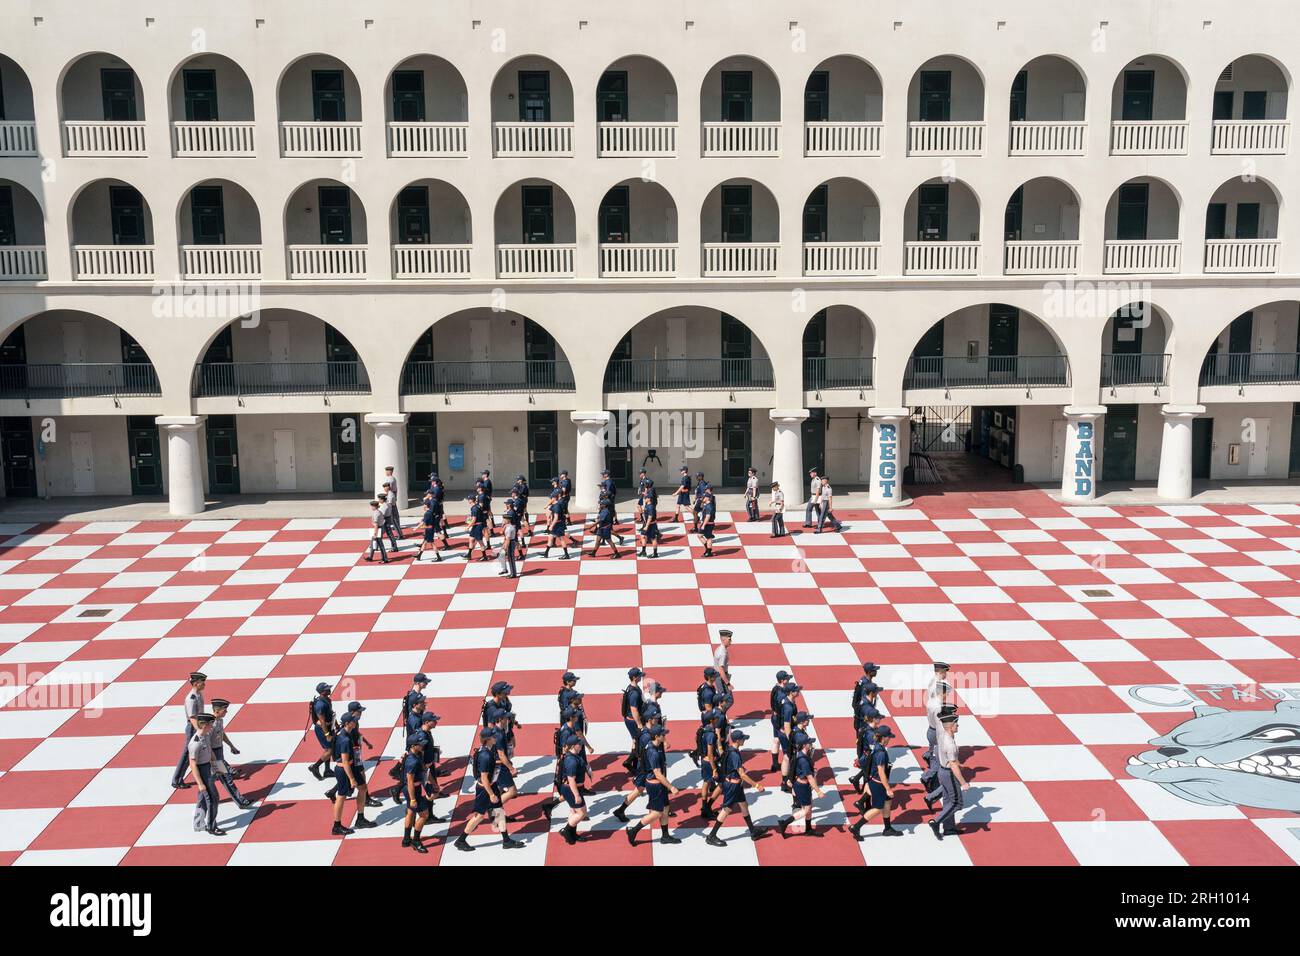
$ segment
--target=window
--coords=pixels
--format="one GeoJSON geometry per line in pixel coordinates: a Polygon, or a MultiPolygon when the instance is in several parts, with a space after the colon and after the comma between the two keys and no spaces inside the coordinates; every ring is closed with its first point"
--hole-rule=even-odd
{"type": "Polygon", "coordinates": [[[1268,95],[1266,91],[1245,91],[1243,95],[1242,120],[1262,120],[1267,118],[1267,99],[1268,95]]]}
{"type": "Polygon", "coordinates": [[[1154,83],[1154,71],[1140,70],[1127,70],[1124,74],[1124,82],[1122,98],[1122,119],[1126,121],[1150,121],[1153,117],[1154,83]]]}
{"type": "Polygon", "coordinates": [[[216,79],[214,70],[185,69],[183,73],[183,84],[185,115],[186,121],[197,122],[216,122],[218,117],[216,79]]]}
{"type": "Polygon", "coordinates": [[[1222,91],[1215,91],[1213,98],[1213,114],[1212,119],[1216,121],[1225,121],[1233,119],[1234,95],[1232,91],[1226,90],[1222,91]]]}
{"type": "Polygon", "coordinates": [[[752,122],[752,73],[748,71],[723,71],[721,75],[721,120],[727,122],[752,122]]]}
{"type": "Polygon", "coordinates": [[[919,187],[917,211],[918,220],[917,233],[917,241],[947,241],[948,193],[948,184],[930,184],[919,187]]]}
{"type": "Polygon", "coordinates": [[[101,83],[104,121],[133,121],[137,120],[135,86],[135,79],[132,69],[109,69],[101,69],[101,83]]]}
{"type": "Polygon", "coordinates": [[[146,234],[143,201],[139,192],[130,186],[112,186],[109,191],[110,195],[110,215],[113,241],[113,245],[146,245],[146,234]]]}
{"type": "Polygon", "coordinates": [[[191,190],[191,206],[193,230],[193,242],[197,245],[221,245],[225,243],[223,192],[221,186],[199,186],[191,190]]]}
{"type": "Polygon", "coordinates": [[[747,243],[752,241],[752,199],[751,188],[748,184],[721,187],[722,215],[722,232],[721,241],[725,243],[747,243]]]}
{"type": "Polygon", "coordinates": [[[313,70],[311,74],[313,109],[313,119],[317,122],[344,122],[346,117],[344,75],[342,71],[334,70],[313,70]]]}
{"type": "Polygon", "coordinates": [[[823,242],[827,241],[828,195],[828,187],[825,183],[815,188],[806,202],[803,215],[803,242],[823,242]]]}
{"type": "Polygon", "coordinates": [[[320,233],[320,242],[324,245],[334,245],[351,244],[352,240],[350,205],[350,191],[345,187],[332,187],[320,186],[318,190],[320,233]]]}
{"type": "Polygon", "coordinates": [[[521,186],[523,242],[530,244],[549,244],[554,242],[554,223],[552,187],[548,186],[521,186]]]}
{"type": "Polygon", "coordinates": [[[923,122],[946,122],[950,120],[951,93],[951,73],[947,71],[922,71],[920,75],[919,120],[923,122]]]}
{"type": "Polygon", "coordinates": [[[626,71],[605,71],[598,84],[597,98],[598,122],[620,122],[628,120],[628,75],[626,71]]]}
{"type": "Polygon", "coordinates": [[[600,243],[624,243],[630,241],[630,208],[629,189],[626,185],[611,188],[602,201],[599,212],[600,243]]]}
{"type": "Polygon", "coordinates": [[[1226,238],[1226,221],[1227,207],[1226,203],[1210,203],[1207,209],[1205,236],[1206,240],[1220,240],[1226,238]]]}
{"type": "Polygon", "coordinates": [[[397,70],[392,74],[392,116],[394,122],[425,122],[424,75],[421,70],[397,70]]]}
{"type": "Polygon", "coordinates": [[[829,112],[829,71],[814,71],[810,76],[805,89],[805,122],[823,122],[828,120],[829,112]]]}
{"type": "Polygon", "coordinates": [[[1260,211],[1260,203],[1237,203],[1236,211],[1234,234],[1235,239],[1259,239],[1260,211]]]}
{"type": "Polygon", "coordinates": [[[544,71],[521,71],[518,76],[519,121],[524,122],[551,122],[551,105],[549,87],[549,73],[544,71]]]}
{"type": "Polygon", "coordinates": [[[1022,237],[1023,203],[1023,186],[1016,189],[1012,195],[1006,207],[1004,219],[1004,240],[1009,241],[1019,241],[1022,237]]]}
{"type": "Polygon", "coordinates": [[[430,222],[428,189],[425,185],[404,188],[399,195],[397,203],[398,227],[398,241],[403,244],[428,244],[430,240],[430,222]]]}
{"type": "Polygon", "coordinates": [[[1147,183],[1128,183],[1120,186],[1118,199],[1116,239],[1128,241],[1140,241],[1147,239],[1147,222],[1149,187],[1147,183]]]}

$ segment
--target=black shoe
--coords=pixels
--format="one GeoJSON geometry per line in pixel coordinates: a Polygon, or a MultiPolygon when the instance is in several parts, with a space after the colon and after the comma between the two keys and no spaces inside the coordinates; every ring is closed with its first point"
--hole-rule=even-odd
{"type": "Polygon", "coordinates": [[[566,843],[571,846],[575,845],[577,841],[577,832],[571,827],[567,826],[560,831],[560,832],[566,843]]]}
{"type": "Polygon", "coordinates": [[[706,839],[706,843],[711,846],[720,847],[724,847],[727,845],[725,841],[712,834],[709,834],[706,839]]]}
{"type": "Polygon", "coordinates": [[[411,846],[414,851],[421,854],[427,854],[428,850],[418,838],[416,840],[412,841],[411,846]]]}
{"type": "Polygon", "coordinates": [[[752,840],[756,841],[760,839],[765,838],[768,834],[767,827],[754,826],[750,831],[750,835],[752,840]]]}
{"type": "Polygon", "coordinates": [[[943,835],[940,830],[938,823],[930,820],[929,825],[937,839],[941,841],[943,839],[943,835]]]}
{"type": "Polygon", "coordinates": [[[773,758],[771,764],[770,770],[774,772],[778,771],[780,767],[779,758],[773,758]]]}
{"type": "Polygon", "coordinates": [[[318,781],[323,781],[323,777],[320,771],[320,764],[318,762],[309,765],[308,770],[318,781]]]}
{"type": "Polygon", "coordinates": [[[401,792],[398,788],[394,787],[391,794],[391,799],[393,804],[399,806],[401,805],[401,792]]]}
{"type": "Polygon", "coordinates": [[[363,817],[358,817],[354,823],[354,829],[366,829],[373,828],[377,826],[376,822],[367,819],[363,817]]]}
{"type": "Polygon", "coordinates": [[[430,813],[428,818],[428,822],[436,823],[440,823],[447,822],[448,818],[441,817],[430,813]]]}
{"type": "Polygon", "coordinates": [[[504,849],[512,849],[523,848],[526,844],[523,842],[515,840],[507,835],[503,837],[502,845],[504,849]]]}
{"type": "Polygon", "coordinates": [[[354,832],[354,830],[339,823],[334,823],[332,828],[331,835],[337,836],[348,835],[354,832]]]}
{"type": "Polygon", "coordinates": [[[637,833],[635,829],[627,828],[625,831],[629,844],[635,846],[637,833]]]}
{"type": "Polygon", "coordinates": [[[682,843],[681,839],[670,835],[665,831],[661,836],[660,840],[661,844],[666,844],[673,845],[682,843]]]}
{"type": "Polygon", "coordinates": [[[818,838],[822,838],[824,835],[823,831],[815,828],[810,822],[806,826],[805,835],[811,837],[818,838]]]}
{"type": "Polygon", "coordinates": [[[218,826],[214,826],[206,829],[206,832],[211,835],[220,837],[226,835],[226,831],[218,826]]]}
{"type": "Polygon", "coordinates": [[[180,790],[190,789],[191,784],[187,782],[173,782],[171,785],[173,789],[180,790]]]}
{"type": "Polygon", "coordinates": [[[241,810],[246,810],[251,808],[254,806],[254,802],[246,799],[241,802],[238,802],[237,805],[241,810]]]}
{"type": "Polygon", "coordinates": [[[625,805],[622,805],[613,812],[613,816],[621,822],[626,823],[630,822],[626,814],[626,809],[625,805]]]}
{"type": "Polygon", "coordinates": [[[368,796],[364,804],[369,808],[378,808],[383,805],[381,801],[372,796],[368,796]]]}
{"type": "Polygon", "coordinates": [[[335,787],[327,791],[325,795],[327,799],[332,801],[336,798],[337,794],[337,788],[335,787]]]}
{"type": "Polygon", "coordinates": [[[412,845],[412,841],[410,836],[403,836],[401,843],[402,848],[408,848],[412,845]]]}
{"type": "Polygon", "coordinates": [[[459,850],[470,852],[474,851],[475,848],[469,844],[465,836],[462,834],[454,843],[455,847],[459,850]]]}
{"type": "Polygon", "coordinates": [[[961,832],[959,828],[953,827],[941,831],[942,836],[960,836],[961,832]]]}
{"type": "Polygon", "coordinates": [[[849,827],[849,831],[857,842],[862,842],[864,839],[861,830],[862,826],[861,822],[857,822],[849,827]]]}
{"type": "Polygon", "coordinates": [[[886,825],[882,831],[882,836],[903,836],[902,832],[892,827],[892,825],[886,825]]]}

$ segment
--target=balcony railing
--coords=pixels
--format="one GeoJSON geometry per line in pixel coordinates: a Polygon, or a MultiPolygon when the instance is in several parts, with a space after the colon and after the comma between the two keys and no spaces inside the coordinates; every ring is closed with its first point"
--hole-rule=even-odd
{"type": "Polygon", "coordinates": [[[1184,121],[1111,121],[1111,146],[1110,151],[1112,155],[1179,155],[1187,153],[1187,135],[1188,123],[1184,121]]]}
{"type": "Polygon", "coordinates": [[[982,155],[984,151],[985,122],[950,121],[946,122],[909,122],[908,127],[908,143],[907,152],[909,156],[931,156],[982,155]]]}
{"type": "Polygon", "coordinates": [[[804,156],[879,156],[882,152],[883,123],[877,122],[805,122],[804,127],[804,156]]]}
{"type": "Polygon", "coordinates": [[[80,280],[128,280],[153,278],[155,274],[154,247],[150,245],[75,245],[74,250],[75,277],[80,280]]]}
{"type": "Polygon", "coordinates": [[[1009,155],[1016,156],[1085,155],[1086,149],[1087,123],[1082,121],[1013,121],[1010,125],[1009,155]]]}
{"type": "Polygon", "coordinates": [[[1175,273],[1180,272],[1181,244],[1180,240],[1107,240],[1105,244],[1103,270],[1106,274],[1175,273]]]}
{"type": "Polygon", "coordinates": [[[568,278],[574,276],[574,263],[576,244],[498,244],[496,248],[497,264],[497,274],[499,278],[568,278]]]}
{"type": "Polygon", "coordinates": [[[262,278],[262,247],[258,245],[186,245],[181,247],[183,273],[185,279],[222,280],[251,280],[262,278]]]}
{"type": "Polygon", "coordinates": [[[310,362],[304,363],[262,362],[206,363],[195,365],[192,382],[192,393],[195,398],[260,396],[319,395],[339,394],[352,395],[369,394],[370,386],[365,368],[360,362],[310,362]]]}
{"type": "Polygon", "coordinates": [[[468,156],[468,123],[454,122],[388,122],[387,127],[387,150],[391,157],[429,157],[460,158],[468,156]]]}
{"type": "Polygon", "coordinates": [[[1004,275],[1049,275],[1077,273],[1080,245],[1077,240],[1060,241],[1007,241],[1005,245],[1004,262],[1004,275]]]}
{"type": "Polygon", "coordinates": [[[34,156],[38,154],[36,146],[35,125],[34,121],[0,121],[0,156],[34,156]]]}
{"type": "Polygon", "coordinates": [[[329,244],[325,245],[291,245],[287,247],[287,261],[288,278],[293,280],[328,279],[361,279],[367,276],[367,247],[363,245],[329,244]]]}
{"type": "Polygon", "coordinates": [[[777,262],[780,243],[709,243],[702,246],[702,276],[710,277],[774,276],[777,272],[777,262]]]}
{"type": "Polygon", "coordinates": [[[1207,355],[1202,366],[1199,385],[1204,386],[1225,386],[1252,384],[1300,384],[1300,354],[1293,352],[1283,353],[1224,353],[1207,355]]]}
{"type": "Polygon", "coordinates": [[[869,389],[873,387],[873,357],[810,357],[804,359],[803,374],[803,390],[808,391],[817,391],[835,389],[869,389]]]}
{"type": "Polygon", "coordinates": [[[601,122],[597,125],[598,137],[598,155],[602,157],[669,157],[677,155],[677,122],[601,122]]]}
{"type": "Polygon", "coordinates": [[[471,273],[471,246],[466,244],[403,244],[393,246],[393,278],[398,279],[451,279],[468,278],[471,273]]]}
{"type": "Polygon", "coordinates": [[[362,124],[358,122],[295,122],[280,122],[282,155],[286,157],[313,158],[360,157],[362,144],[362,124]]]}
{"type": "Polygon", "coordinates": [[[1204,272],[1209,273],[1273,273],[1277,271],[1280,248],[1280,239],[1224,239],[1220,240],[1206,240],[1204,272]]]}
{"type": "Polygon", "coordinates": [[[1171,358],[1170,354],[1150,353],[1102,353],[1100,384],[1104,387],[1140,386],[1157,386],[1167,384],[1167,376],[1171,358]]]}
{"type": "Polygon", "coordinates": [[[0,246],[0,281],[9,280],[42,280],[47,278],[46,249],[45,245],[32,245],[16,246],[0,246]]]}
{"type": "Polygon", "coordinates": [[[980,241],[911,241],[905,243],[905,275],[972,275],[978,273],[979,265],[980,241]]]}
{"type": "Polygon", "coordinates": [[[250,157],[255,155],[254,140],[255,123],[251,122],[201,122],[185,121],[172,123],[173,150],[176,157],[250,157]]]}
{"type": "Polygon", "coordinates": [[[651,359],[612,360],[606,366],[604,389],[606,393],[628,392],[728,390],[763,390],[775,388],[771,362],[767,359],[739,358],[703,358],[651,359]]]}
{"type": "Polygon", "coordinates": [[[1069,384],[1068,365],[1065,355],[1016,355],[1012,356],[944,356],[910,357],[903,382],[906,389],[1019,386],[1065,386],[1069,384]]]}
{"type": "Polygon", "coordinates": [[[141,121],[63,121],[64,152],[67,157],[90,157],[147,156],[145,141],[145,123],[141,121]]]}
{"type": "Polygon", "coordinates": [[[568,360],[514,361],[484,361],[452,362],[430,361],[407,362],[402,370],[401,395],[458,394],[527,394],[539,392],[574,392],[576,383],[568,360]]]}
{"type": "Polygon", "coordinates": [[[1214,120],[1211,153],[1216,154],[1286,154],[1289,147],[1289,120],[1214,120]]]}
{"type": "Polygon", "coordinates": [[[162,394],[154,365],[147,363],[62,363],[55,364],[0,365],[0,398],[24,400],[81,398],[86,397],[148,397],[162,394]]]}
{"type": "Polygon", "coordinates": [[[855,276],[876,275],[879,270],[880,242],[857,241],[853,242],[804,242],[803,247],[803,275],[808,276],[855,276]]]}
{"type": "Polygon", "coordinates": [[[494,125],[494,154],[499,157],[569,157],[573,155],[573,138],[574,124],[570,122],[498,122],[494,125]]]}
{"type": "Polygon", "coordinates": [[[677,243],[607,243],[600,246],[600,276],[607,278],[660,278],[676,276],[677,243]]]}
{"type": "Polygon", "coordinates": [[[702,154],[707,157],[752,156],[779,156],[781,122],[707,122],[702,124],[702,154]]]}

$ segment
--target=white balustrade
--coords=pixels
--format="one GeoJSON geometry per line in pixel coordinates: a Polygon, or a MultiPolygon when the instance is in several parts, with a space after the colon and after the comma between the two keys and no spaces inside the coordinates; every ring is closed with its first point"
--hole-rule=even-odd
{"type": "Polygon", "coordinates": [[[780,243],[710,243],[703,245],[702,276],[709,277],[773,276],[777,274],[777,262],[780,243]]]}
{"type": "Polygon", "coordinates": [[[570,122],[494,122],[494,154],[499,157],[569,157],[573,155],[573,138],[574,124],[570,122]]]}
{"type": "Polygon", "coordinates": [[[1004,275],[1036,275],[1075,274],[1078,270],[1080,243],[1076,240],[1057,241],[1009,241],[1005,242],[1004,275]]]}
{"type": "Polygon", "coordinates": [[[462,158],[468,156],[468,123],[454,122],[389,122],[387,126],[387,146],[389,155],[395,157],[441,157],[462,158]]]}
{"type": "Polygon", "coordinates": [[[882,151],[883,122],[828,122],[823,121],[804,123],[804,156],[880,156],[882,151]]]}
{"type": "Polygon", "coordinates": [[[1186,121],[1113,121],[1111,125],[1111,155],[1181,155],[1187,153],[1187,133],[1188,125],[1186,121]]]}
{"type": "Polygon", "coordinates": [[[780,122],[707,122],[702,125],[702,155],[713,157],[746,156],[778,156],[780,152],[780,122]]]}
{"type": "Polygon", "coordinates": [[[1009,154],[1025,156],[1084,155],[1086,151],[1087,123],[1082,121],[1013,121],[1010,125],[1010,137],[1009,154]]]}
{"type": "Polygon", "coordinates": [[[251,122],[186,122],[172,122],[174,155],[178,157],[250,157],[255,155],[254,142],[255,123],[251,122]]]}
{"type": "Polygon", "coordinates": [[[149,245],[75,245],[74,250],[75,277],[79,280],[110,281],[117,280],[152,279],[155,273],[154,247],[149,245]]]}
{"type": "Polygon", "coordinates": [[[242,280],[259,279],[262,275],[262,246],[253,244],[238,245],[185,245],[181,247],[183,275],[187,279],[222,280],[242,280]]]}
{"type": "Polygon", "coordinates": [[[497,258],[497,273],[499,278],[567,278],[573,276],[576,244],[498,244],[496,248],[497,258]]]}
{"type": "Polygon", "coordinates": [[[673,122],[601,122],[597,124],[598,138],[598,155],[602,157],[669,157],[677,155],[677,124],[673,122]]]}
{"type": "Polygon", "coordinates": [[[907,152],[909,156],[937,156],[982,155],[984,150],[985,122],[951,121],[947,122],[909,122],[908,127],[908,143],[907,152]]]}
{"type": "Polygon", "coordinates": [[[1105,244],[1103,270],[1106,274],[1176,273],[1180,271],[1181,242],[1177,240],[1107,240],[1105,244]]]}
{"type": "Polygon", "coordinates": [[[281,122],[281,148],[283,157],[313,158],[360,157],[362,142],[362,124],[358,122],[281,122]]]}
{"type": "Polygon", "coordinates": [[[676,261],[677,245],[673,243],[609,243],[600,245],[600,276],[608,278],[655,278],[672,277],[676,275],[676,261]]]}
{"type": "Polygon", "coordinates": [[[364,279],[367,274],[366,245],[328,244],[324,245],[291,245],[287,247],[287,264],[288,278],[298,280],[309,279],[364,279]]]}
{"type": "Polygon", "coordinates": [[[1209,273],[1273,273],[1277,271],[1280,248],[1280,239],[1226,239],[1222,240],[1206,240],[1204,272],[1209,273]]]}
{"type": "Polygon", "coordinates": [[[96,157],[147,156],[145,141],[145,124],[141,121],[63,121],[64,154],[69,157],[96,157]]]}
{"type": "Polygon", "coordinates": [[[1286,154],[1289,147],[1289,120],[1214,120],[1211,154],[1286,154]]]}
{"type": "Polygon", "coordinates": [[[881,244],[877,242],[856,241],[852,242],[804,242],[803,247],[803,275],[808,276],[855,276],[874,275],[878,273],[879,253],[881,244]]]}
{"type": "Polygon", "coordinates": [[[471,273],[471,246],[467,244],[402,244],[393,246],[393,279],[439,279],[468,278],[471,273]]]}
{"type": "Polygon", "coordinates": [[[910,241],[905,243],[905,274],[940,275],[971,275],[978,274],[980,242],[976,241],[910,241]]]}

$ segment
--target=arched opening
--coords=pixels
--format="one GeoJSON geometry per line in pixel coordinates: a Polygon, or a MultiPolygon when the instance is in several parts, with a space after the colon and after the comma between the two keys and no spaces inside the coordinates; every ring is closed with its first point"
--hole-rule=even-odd
{"type": "Polygon", "coordinates": [[[728,58],[716,64],[706,73],[701,87],[702,151],[705,156],[739,156],[778,155],[780,151],[780,129],[781,111],[779,82],[772,69],[756,57],[740,55],[728,58]]]}
{"type": "Polygon", "coordinates": [[[677,92],[675,81],[668,69],[657,60],[641,55],[629,55],[616,60],[603,71],[597,83],[596,95],[598,154],[602,156],[676,156],[677,92]]]}
{"type": "Polygon", "coordinates": [[[285,207],[285,233],[288,244],[287,253],[289,279],[341,278],[363,278],[366,273],[367,217],[360,199],[352,189],[337,180],[319,179],[303,184],[295,190],[285,207]]]}
{"type": "Polygon", "coordinates": [[[1104,271],[1113,274],[1151,273],[1175,273],[1181,270],[1180,214],[1182,202],[1170,185],[1159,179],[1145,176],[1134,178],[1120,185],[1112,194],[1107,204],[1104,271]]]}
{"type": "Polygon", "coordinates": [[[117,179],[101,179],[88,184],[75,197],[69,212],[74,258],[74,274],[77,279],[107,280],[149,278],[154,275],[154,237],[151,211],[143,196],[134,186],[117,179]]]}
{"type": "Polygon", "coordinates": [[[845,177],[836,177],[816,186],[805,200],[802,217],[803,271],[805,275],[872,275],[879,271],[880,211],[877,198],[871,189],[859,180],[845,177]]]}
{"type": "Polygon", "coordinates": [[[251,195],[241,186],[228,180],[210,179],[197,184],[181,199],[177,212],[178,234],[181,241],[182,270],[186,279],[258,279],[262,274],[262,237],[259,211],[251,195]]]}
{"type": "Polygon", "coordinates": [[[802,341],[804,391],[818,392],[841,389],[861,391],[873,387],[875,336],[873,324],[864,312],[852,306],[836,305],[819,310],[804,327],[802,341]]]}
{"type": "Polygon", "coordinates": [[[1187,153],[1187,134],[1186,111],[1187,77],[1182,67],[1167,57],[1149,54],[1129,62],[1116,78],[1112,90],[1112,116],[1111,153],[1118,155],[1172,155],[1187,153]]]}
{"type": "Polygon", "coordinates": [[[385,105],[388,128],[388,151],[391,156],[468,156],[468,95],[463,77],[454,66],[443,58],[429,54],[419,54],[405,59],[390,72],[385,85],[385,105]]]}
{"type": "Polygon", "coordinates": [[[65,156],[128,156],[145,155],[145,100],[139,79],[129,64],[112,54],[97,52],[83,55],[66,67],[60,80],[58,96],[63,130],[63,148],[65,156]]]}
{"type": "Polygon", "coordinates": [[[494,132],[494,154],[498,156],[568,156],[573,154],[574,98],[572,84],[564,70],[554,61],[542,56],[530,55],[513,59],[497,72],[491,88],[491,107],[494,132]]]}
{"type": "Polygon", "coordinates": [[[361,122],[363,118],[363,99],[356,75],[341,59],[324,54],[311,54],[299,58],[289,65],[281,76],[277,91],[282,155],[286,157],[353,157],[361,155],[361,122]]]}
{"type": "Polygon", "coordinates": [[[410,183],[399,191],[390,209],[390,234],[394,237],[393,258],[394,278],[446,278],[467,277],[470,273],[470,254],[472,239],[472,225],[469,205],[459,190],[444,181],[426,178],[410,183]]]}
{"type": "Polygon", "coordinates": [[[810,156],[851,156],[880,155],[883,104],[883,89],[879,75],[869,63],[854,55],[842,54],[825,59],[812,72],[805,83],[804,104],[804,154],[810,156]]]}
{"type": "Polygon", "coordinates": [[[975,275],[979,268],[980,236],[980,210],[978,198],[969,186],[960,180],[949,181],[936,177],[921,184],[912,192],[904,211],[905,274],[975,275]]]}
{"type": "Polygon", "coordinates": [[[1300,383],[1299,352],[1297,319],[1300,303],[1293,301],[1280,301],[1263,305],[1244,313],[1220,330],[1210,344],[1201,367],[1200,382],[1201,387],[1226,386],[1234,388],[1250,385],[1289,384],[1300,383]]]}
{"type": "Polygon", "coordinates": [[[11,59],[0,53],[0,156],[36,156],[34,110],[31,85],[23,69],[11,59]]]}
{"type": "Polygon", "coordinates": [[[630,178],[611,187],[602,199],[598,210],[597,233],[600,249],[600,268],[602,277],[670,277],[676,275],[676,259],[678,236],[677,209],[672,197],[660,183],[630,178]]]}
{"type": "Polygon", "coordinates": [[[803,328],[802,339],[804,402],[810,416],[801,424],[801,451],[804,470],[816,469],[820,476],[834,475],[842,491],[845,485],[870,481],[871,428],[862,424],[862,414],[874,385],[875,330],[872,322],[860,309],[846,305],[833,305],[816,312],[803,328]]]}
{"type": "Polygon", "coordinates": [[[736,178],[720,183],[711,190],[702,205],[700,217],[700,233],[703,240],[702,272],[704,276],[776,275],[779,247],[780,211],[775,197],[765,185],[749,178],[736,178]]]}
{"type": "Polygon", "coordinates": [[[573,259],[576,246],[576,218],[572,201],[561,187],[548,180],[534,178],[521,181],[506,189],[499,198],[494,211],[494,232],[496,247],[498,276],[519,278],[573,276],[573,259]]]}
{"type": "Polygon", "coordinates": [[[1009,95],[1009,112],[1011,127],[1011,155],[1082,155],[1086,148],[1086,78],[1075,63],[1058,55],[1042,55],[1028,62],[1014,77],[1009,95]]]}
{"type": "Polygon", "coordinates": [[[914,74],[908,86],[908,155],[981,155],[984,150],[984,80],[978,69],[970,62],[959,56],[945,55],[928,59],[914,74]]]}
{"type": "Polygon", "coordinates": [[[1010,275],[1056,274],[1075,274],[1079,266],[1079,248],[1080,206],[1078,196],[1068,184],[1053,177],[1037,177],[1019,186],[1009,198],[1004,211],[1004,273],[1010,275]]]}
{"type": "Polygon", "coordinates": [[[173,147],[176,156],[254,156],[254,98],[251,84],[244,70],[230,58],[219,54],[205,53],[189,58],[177,68],[172,78],[169,91],[169,104],[173,133],[173,147]]]}
{"type": "Polygon", "coordinates": [[[1213,135],[1211,152],[1221,154],[1284,154],[1288,147],[1288,123],[1289,75],[1281,64],[1266,56],[1253,54],[1239,57],[1228,64],[1220,74],[1214,87],[1212,105],[1213,135]]]}
{"type": "Polygon", "coordinates": [[[8,179],[0,179],[0,280],[31,281],[44,279],[47,274],[43,214],[38,201],[23,185],[8,179]]]}
{"type": "Polygon", "coordinates": [[[1127,386],[1163,386],[1167,384],[1173,349],[1172,327],[1166,313],[1150,302],[1136,301],[1125,305],[1112,313],[1103,327],[1101,345],[1102,351],[1101,386],[1115,394],[1115,389],[1127,386]]]}
{"type": "Polygon", "coordinates": [[[1280,198],[1275,188],[1265,180],[1236,177],[1221,184],[1211,198],[1207,207],[1205,229],[1206,244],[1204,270],[1208,273],[1267,273],[1276,272],[1280,253],[1280,198]]]}

